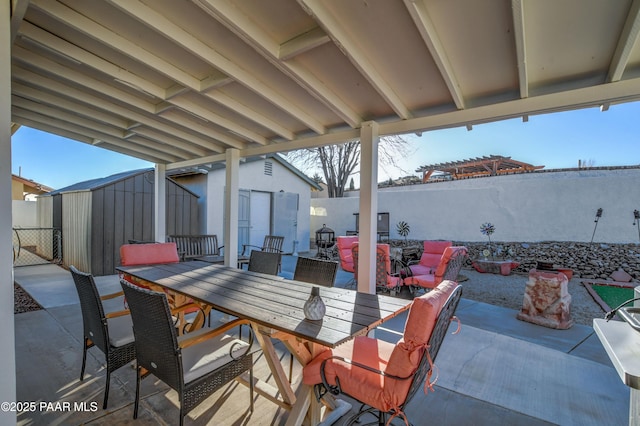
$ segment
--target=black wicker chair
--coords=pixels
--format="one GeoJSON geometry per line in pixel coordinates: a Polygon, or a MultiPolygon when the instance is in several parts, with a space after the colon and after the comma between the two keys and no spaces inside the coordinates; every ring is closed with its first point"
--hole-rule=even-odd
{"type": "Polygon", "coordinates": [[[131,317],[128,311],[119,311],[105,314],[102,301],[124,295],[122,292],[106,295],[101,297],[98,292],[92,275],[78,271],[74,266],[69,266],[79,296],[83,320],[84,337],[83,342],[83,357],[80,375],[80,380],[83,381],[86,364],[87,350],[95,345],[105,354],[106,362],[106,383],[103,404],[103,409],[107,409],[111,373],[135,359],[135,348],[131,317]]]}
{"type": "Polygon", "coordinates": [[[178,339],[165,293],[148,290],[121,280],[121,284],[130,307],[136,344],[137,356],[136,393],[133,418],[137,418],[140,396],[140,386],[142,377],[152,374],[178,392],[180,404],[180,425],[184,424],[184,416],[213,393],[245,372],[249,371],[250,395],[250,410],[253,411],[253,359],[251,349],[254,334],[249,333],[249,343],[225,334],[234,327],[249,323],[245,320],[237,319],[215,329],[205,329],[188,335],[184,338],[178,339]]]}
{"type": "MultiPolygon", "coordinates": [[[[353,398],[362,403],[358,412],[343,424],[347,425],[360,424],[363,416],[370,415],[375,417],[375,422],[366,424],[386,425],[395,417],[404,417],[405,422],[409,423],[403,410],[429,377],[432,367],[456,310],[462,294],[462,287],[451,281],[443,282],[443,288],[450,285],[454,287],[444,304],[435,318],[435,323],[416,369],[410,374],[399,376],[390,373],[399,367],[393,364],[394,357],[392,353],[385,371],[378,370],[380,360],[374,355],[375,360],[369,365],[357,362],[357,356],[352,359],[341,356],[331,356],[319,358],[315,366],[309,365],[304,368],[317,368],[320,363],[321,383],[315,385],[316,398],[320,398],[328,392],[335,395],[342,393],[353,398]],[[371,374],[376,378],[378,374],[384,378],[372,380],[381,389],[369,389],[363,394],[377,402],[378,395],[387,393],[387,397],[394,397],[394,390],[404,387],[407,396],[388,412],[374,406],[374,402],[366,402],[358,399],[358,395],[349,394],[345,389],[363,389],[363,383],[370,383],[363,378],[362,374],[371,374]],[[329,364],[344,366],[329,374],[329,364]]],[[[352,348],[354,355],[358,348],[372,347],[366,344],[359,346],[357,341],[352,348]]],[[[419,324],[422,311],[413,318],[418,320],[413,326],[419,324]]],[[[360,337],[359,339],[376,340],[366,337],[360,337]]],[[[404,356],[399,356],[396,360],[403,360],[404,356]]],[[[406,342],[406,329],[404,338],[401,342],[406,342]]],[[[428,292],[424,297],[430,297],[428,292]]]]}
{"type": "Polygon", "coordinates": [[[272,252],[252,250],[250,256],[248,266],[248,271],[274,275],[278,275],[281,258],[281,254],[276,252],[272,252]]]}
{"type": "Polygon", "coordinates": [[[321,285],[327,287],[333,287],[334,285],[338,266],[338,262],[314,258],[298,257],[293,279],[296,280],[321,285]]]}

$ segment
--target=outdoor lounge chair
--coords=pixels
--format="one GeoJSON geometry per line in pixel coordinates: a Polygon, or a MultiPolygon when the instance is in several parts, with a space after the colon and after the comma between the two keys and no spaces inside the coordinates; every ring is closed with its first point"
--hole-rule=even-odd
{"type": "Polygon", "coordinates": [[[419,263],[409,264],[408,266],[412,273],[412,275],[418,275],[433,274],[439,263],[446,248],[452,246],[452,241],[443,241],[425,240],[423,243],[423,252],[418,262],[419,263]]]}
{"type": "Polygon", "coordinates": [[[83,381],[86,364],[87,350],[94,346],[98,347],[105,355],[106,363],[106,383],[103,404],[103,409],[107,408],[110,384],[110,376],[112,372],[129,363],[136,358],[131,316],[128,310],[113,312],[105,314],[102,301],[121,296],[122,292],[99,296],[93,275],[76,270],[75,266],[69,266],[80,301],[83,321],[83,357],[79,381],[83,381]]]}
{"type": "MultiPolygon", "coordinates": [[[[396,292],[400,290],[403,283],[401,277],[397,274],[391,274],[391,267],[390,248],[389,244],[376,244],[376,290],[389,291],[393,297],[396,293],[396,292]]],[[[358,276],[358,269],[359,243],[357,242],[352,245],[352,254],[354,262],[354,278],[357,283],[358,276]]]]}
{"type": "Polygon", "coordinates": [[[133,419],[137,418],[140,396],[140,386],[142,377],[152,374],[178,392],[180,407],[180,425],[183,425],[185,415],[216,391],[243,373],[249,371],[250,396],[249,407],[253,412],[253,362],[251,350],[253,334],[249,335],[249,343],[224,333],[248,321],[239,319],[225,324],[214,330],[208,329],[189,335],[185,338],[178,339],[165,293],[151,291],[120,280],[130,307],[136,344],[137,357],[136,368],[136,392],[133,419]]]}
{"type": "Polygon", "coordinates": [[[467,248],[463,246],[452,246],[446,248],[436,269],[433,273],[427,274],[404,277],[404,284],[409,286],[412,293],[421,289],[434,289],[438,284],[444,280],[451,280],[456,281],[460,270],[464,264],[467,254],[467,248]]]}
{"type": "Polygon", "coordinates": [[[363,404],[359,412],[343,424],[350,425],[360,420],[363,415],[375,415],[378,419],[375,424],[388,425],[394,417],[401,417],[409,424],[404,411],[405,407],[425,382],[426,388],[433,390],[431,379],[435,360],[455,312],[462,293],[462,287],[452,281],[444,281],[434,290],[420,297],[414,299],[405,326],[403,337],[395,344],[365,336],[360,336],[334,348],[322,352],[303,368],[303,383],[314,387],[318,399],[328,392],[335,395],[342,394],[350,396],[363,404]]]}
{"type": "Polygon", "coordinates": [[[347,272],[354,272],[354,263],[352,253],[352,245],[360,240],[358,236],[338,236],[336,239],[340,261],[340,265],[343,270],[347,272]]]}

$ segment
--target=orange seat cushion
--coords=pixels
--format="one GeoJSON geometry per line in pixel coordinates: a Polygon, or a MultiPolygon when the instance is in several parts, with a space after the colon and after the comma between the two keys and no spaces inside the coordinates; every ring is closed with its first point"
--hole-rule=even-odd
{"type": "Polygon", "coordinates": [[[176,263],[180,261],[177,249],[176,242],[171,242],[167,243],[143,244],[127,244],[120,247],[121,266],[127,266],[152,264],[171,263],[176,263]]]}
{"type": "MultiPolygon", "coordinates": [[[[339,356],[398,377],[411,377],[417,369],[436,322],[437,317],[445,302],[457,285],[454,281],[445,281],[434,290],[414,300],[408,316],[403,337],[396,345],[384,341],[362,336],[330,350],[326,350],[311,361],[303,370],[303,383],[309,385],[322,383],[321,374],[322,362],[333,356],[339,356]]],[[[325,378],[330,385],[335,385],[337,376],[343,392],[366,404],[386,412],[401,405],[405,402],[412,380],[400,380],[384,376],[336,359],[329,359],[325,365],[325,378]]]]}

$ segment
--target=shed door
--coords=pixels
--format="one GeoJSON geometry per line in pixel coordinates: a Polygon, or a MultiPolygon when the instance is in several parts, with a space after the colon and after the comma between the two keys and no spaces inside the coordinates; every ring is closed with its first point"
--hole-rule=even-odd
{"type": "Polygon", "coordinates": [[[265,236],[271,234],[271,193],[255,191],[251,191],[250,196],[250,244],[259,247],[263,245],[265,236]]]}
{"type": "Polygon", "coordinates": [[[298,194],[294,193],[278,192],[274,194],[273,235],[285,236],[284,240],[283,249],[284,253],[294,253],[294,243],[297,239],[297,226],[298,204],[298,194]]]}

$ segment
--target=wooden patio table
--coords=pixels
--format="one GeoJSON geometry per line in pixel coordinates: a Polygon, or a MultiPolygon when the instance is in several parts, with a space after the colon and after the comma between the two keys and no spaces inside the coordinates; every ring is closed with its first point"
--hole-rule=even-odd
{"type": "MultiPolygon", "coordinates": [[[[265,383],[256,383],[256,392],[286,409],[291,410],[286,425],[299,425],[307,418],[310,424],[315,425],[321,421],[321,406],[316,402],[312,387],[302,385],[294,392],[270,338],[280,339],[303,366],[309,362],[326,347],[333,348],[359,335],[363,335],[387,320],[396,316],[409,308],[411,301],[387,296],[368,294],[340,288],[321,288],[321,296],[326,306],[326,315],[321,321],[312,321],[304,318],[303,307],[311,292],[312,284],[247,271],[199,261],[143,266],[121,266],[116,269],[130,278],[152,288],[161,289],[202,304],[204,316],[212,309],[240,318],[249,320],[277,385],[277,390],[265,383]]],[[[325,398],[322,402],[330,409],[335,408],[333,398],[325,398]]],[[[194,323],[195,327],[202,326],[204,319],[203,314],[194,323]]],[[[242,378],[241,382],[248,383],[248,378],[242,378]]]]}

